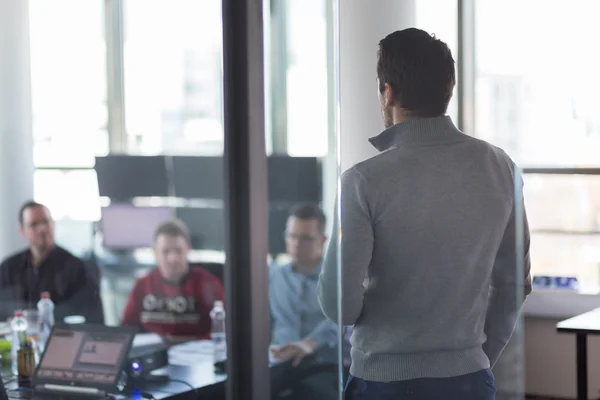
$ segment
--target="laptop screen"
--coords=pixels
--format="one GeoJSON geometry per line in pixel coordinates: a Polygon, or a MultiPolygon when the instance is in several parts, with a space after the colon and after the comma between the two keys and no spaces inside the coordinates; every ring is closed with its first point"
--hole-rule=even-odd
{"type": "Polygon", "coordinates": [[[83,386],[111,385],[115,383],[120,374],[125,359],[130,349],[134,333],[108,329],[93,332],[82,325],[73,325],[62,327],[55,327],[49,340],[42,358],[36,372],[36,380],[59,384],[83,386]]]}

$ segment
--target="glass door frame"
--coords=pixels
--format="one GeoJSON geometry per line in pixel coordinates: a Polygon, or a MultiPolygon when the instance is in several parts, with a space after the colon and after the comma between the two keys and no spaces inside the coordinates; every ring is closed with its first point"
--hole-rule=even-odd
{"type": "Polygon", "coordinates": [[[268,238],[267,156],[265,143],[264,48],[263,0],[222,0],[223,16],[224,153],[225,181],[226,256],[225,275],[228,350],[226,399],[262,400],[270,398],[269,357],[270,327],[268,288],[268,270],[267,266],[268,238]]]}

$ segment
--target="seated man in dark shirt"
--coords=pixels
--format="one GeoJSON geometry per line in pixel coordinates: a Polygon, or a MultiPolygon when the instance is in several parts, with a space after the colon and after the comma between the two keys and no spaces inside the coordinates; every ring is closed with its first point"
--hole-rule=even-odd
{"type": "Polygon", "coordinates": [[[52,300],[55,304],[55,320],[61,323],[66,316],[75,315],[85,316],[87,322],[103,323],[103,314],[98,285],[88,279],[83,261],[54,243],[54,223],[49,211],[44,205],[31,201],[22,206],[18,215],[21,233],[28,243],[28,248],[5,259],[0,266],[0,319],[5,319],[12,316],[16,309],[36,309],[41,292],[49,292],[52,300]]]}
{"type": "Polygon", "coordinates": [[[188,260],[190,249],[190,237],[188,229],[180,220],[166,221],[158,227],[154,235],[154,249],[157,267],[145,276],[138,279],[129,297],[122,319],[122,325],[137,326],[148,332],[152,332],[172,340],[199,339],[210,339],[211,323],[210,313],[215,301],[224,299],[224,289],[218,278],[202,268],[190,266],[188,260]]]}

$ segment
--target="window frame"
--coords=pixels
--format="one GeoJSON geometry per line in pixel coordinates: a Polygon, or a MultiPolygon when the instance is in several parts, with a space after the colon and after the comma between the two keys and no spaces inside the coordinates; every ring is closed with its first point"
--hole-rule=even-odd
{"type": "MultiPolygon", "coordinates": [[[[458,53],[457,57],[458,73],[457,85],[458,105],[458,126],[462,131],[475,133],[477,125],[476,104],[476,34],[476,0],[458,0],[458,53]]],[[[524,315],[532,317],[555,318],[571,317],[590,308],[590,304],[596,304],[600,295],[581,292],[562,292],[539,290],[534,290],[524,307],[524,315]]],[[[584,175],[600,175],[600,168],[574,167],[560,167],[527,165],[521,168],[521,172],[525,175],[535,174],[546,175],[552,174],[569,176],[584,175]]]]}

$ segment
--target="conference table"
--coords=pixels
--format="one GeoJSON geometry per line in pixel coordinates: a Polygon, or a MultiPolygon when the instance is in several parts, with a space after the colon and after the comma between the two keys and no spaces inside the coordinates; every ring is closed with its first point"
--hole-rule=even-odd
{"type": "Polygon", "coordinates": [[[577,400],[588,400],[588,368],[587,335],[600,335],[600,308],[591,311],[560,322],[556,325],[557,332],[574,334],[576,338],[576,363],[577,385],[577,400]]]}
{"type": "MultiPolygon", "coordinates": [[[[216,371],[212,359],[212,343],[208,341],[191,341],[172,345],[169,349],[169,365],[153,371],[148,378],[138,383],[131,384],[122,392],[111,396],[116,400],[137,400],[145,398],[160,400],[197,399],[225,399],[225,392],[226,374],[216,371]]],[[[308,361],[305,368],[295,368],[291,366],[291,362],[281,363],[271,359],[270,364],[270,371],[271,381],[285,380],[291,371],[295,370],[292,375],[299,373],[310,373],[316,365],[308,361]]],[[[2,377],[10,399],[19,399],[28,400],[33,398],[33,393],[31,389],[19,387],[14,377],[10,376],[10,371],[5,371],[2,377]]],[[[44,400],[46,396],[42,396],[36,394],[35,399],[44,400]]],[[[48,399],[56,400],[56,397],[48,397],[48,399]]]]}

